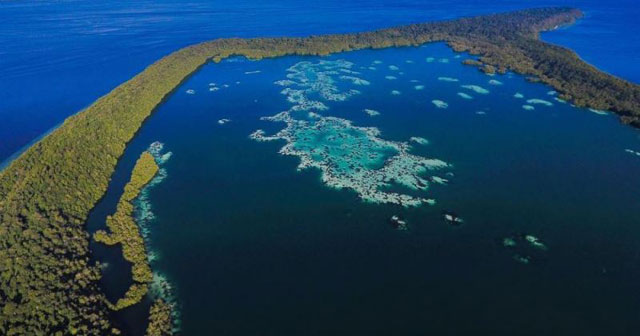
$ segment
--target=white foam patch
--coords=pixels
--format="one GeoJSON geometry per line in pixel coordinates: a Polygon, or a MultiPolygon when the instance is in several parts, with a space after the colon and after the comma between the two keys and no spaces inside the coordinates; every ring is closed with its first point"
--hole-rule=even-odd
{"type": "Polygon", "coordinates": [[[393,90],[389,93],[391,93],[391,95],[399,95],[402,93],[398,90],[393,90]]]}
{"type": "Polygon", "coordinates": [[[520,99],[524,98],[524,95],[522,93],[518,92],[517,92],[512,96],[515,98],[520,99]]]}
{"type": "Polygon", "coordinates": [[[502,85],[504,84],[500,81],[493,79],[488,81],[489,84],[492,85],[497,86],[502,85]]]}
{"type": "Polygon", "coordinates": [[[384,77],[386,78],[384,79],[391,80],[396,80],[397,78],[397,77],[389,75],[384,77]]]}
{"type": "Polygon", "coordinates": [[[256,70],[254,71],[245,71],[244,74],[247,75],[256,74],[261,73],[261,70],[256,70]]]}
{"type": "Polygon", "coordinates": [[[522,105],[522,108],[526,110],[534,110],[535,108],[534,106],[530,105],[522,105]]]}
{"type": "Polygon", "coordinates": [[[447,58],[440,58],[438,61],[438,62],[443,63],[449,63],[449,59],[447,58]]]}
{"type": "Polygon", "coordinates": [[[389,70],[396,71],[400,70],[398,69],[400,68],[394,65],[390,65],[388,66],[389,70]]]}
{"type": "Polygon", "coordinates": [[[424,60],[428,63],[431,63],[435,61],[435,58],[433,57],[428,57],[424,60]]]}
{"type": "Polygon", "coordinates": [[[416,90],[422,90],[426,87],[423,85],[415,85],[414,88],[416,90]]]}
{"type": "Polygon", "coordinates": [[[193,89],[189,89],[185,91],[186,93],[191,95],[195,94],[195,90],[193,89]]]}
{"type": "Polygon", "coordinates": [[[456,82],[460,81],[456,78],[448,77],[440,76],[442,77],[438,77],[439,82],[440,81],[449,82],[456,82]]]}

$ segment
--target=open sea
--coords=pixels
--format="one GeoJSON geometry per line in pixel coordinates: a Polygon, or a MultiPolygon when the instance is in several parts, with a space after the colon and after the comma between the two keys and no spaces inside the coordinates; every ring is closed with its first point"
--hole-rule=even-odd
{"type": "MultiPolygon", "coordinates": [[[[613,114],[576,108],[557,99],[548,86],[530,83],[515,74],[488,76],[460,62],[470,56],[456,53],[440,42],[419,47],[356,51],[323,57],[285,57],[257,61],[235,58],[207,65],[187,80],[145,123],[119,163],[107,193],[88,218],[89,232],[104,228],[105,216],[112,214],[137,157],[154,142],[163,143],[162,173],[137,202],[137,217],[144,230],[156,277],[153,293],[173,302],[181,335],[636,335],[640,322],[640,132],[619,123],[613,114]],[[436,202],[413,207],[363,201],[349,184],[361,177],[358,172],[379,173],[383,161],[400,154],[390,147],[408,144],[404,158],[441,160],[447,167],[401,175],[385,172],[389,185],[380,190],[436,202]],[[288,127],[283,121],[263,119],[290,110],[296,141],[280,136],[267,142],[249,138],[260,128],[268,138],[288,127]],[[302,155],[282,155],[278,152],[287,144],[303,152],[308,146],[328,149],[323,157],[313,151],[311,168],[297,170],[302,155]],[[300,96],[323,103],[326,109],[295,110],[300,96]],[[340,189],[329,186],[322,166],[339,167],[328,171],[348,187],[340,189]],[[410,187],[416,175],[428,182],[426,190],[410,187]],[[300,94],[301,77],[319,85],[300,94]],[[322,122],[336,122],[338,127],[317,131],[322,122]],[[446,221],[445,214],[456,214],[462,222],[446,221]],[[354,139],[358,146],[344,146],[340,139],[354,139]],[[407,222],[403,226],[390,220],[394,215],[407,222]],[[389,147],[383,151],[371,149],[371,143],[389,147]],[[346,160],[357,168],[341,166],[346,160]],[[375,126],[379,133],[365,131],[375,126]]],[[[633,82],[640,82],[639,10],[635,1],[499,1],[305,1],[178,1],[106,2],[72,1],[0,2],[0,162],[162,56],[190,44],[220,37],[295,36],[368,30],[396,25],[550,5],[577,6],[587,15],[574,26],[543,34],[544,40],[574,49],[586,61],[603,70],[633,82]]],[[[105,263],[103,286],[109,298],[115,301],[129,286],[130,270],[119,249],[92,243],[95,260],[105,263]]],[[[115,314],[121,329],[131,335],[144,335],[149,301],[115,314]]]]}

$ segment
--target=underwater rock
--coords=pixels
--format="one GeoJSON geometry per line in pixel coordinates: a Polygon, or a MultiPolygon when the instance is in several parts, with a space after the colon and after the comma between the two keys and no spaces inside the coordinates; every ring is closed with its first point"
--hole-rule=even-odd
{"type": "Polygon", "coordinates": [[[444,109],[448,108],[448,103],[445,102],[441,100],[432,100],[432,103],[438,108],[444,109]]]}
{"type": "Polygon", "coordinates": [[[524,98],[524,95],[518,92],[517,92],[512,96],[515,98],[520,99],[524,98]]]}
{"type": "Polygon", "coordinates": [[[529,104],[533,105],[537,104],[547,106],[553,106],[553,103],[550,102],[545,100],[539,99],[530,99],[526,101],[529,104]]]}
{"type": "Polygon", "coordinates": [[[390,222],[393,228],[397,230],[405,231],[408,230],[408,226],[406,220],[402,219],[398,216],[397,215],[393,215],[390,219],[390,222]]]}
{"type": "Polygon", "coordinates": [[[442,214],[443,218],[445,222],[452,226],[457,226],[461,225],[464,221],[464,220],[451,211],[443,211],[442,214]]]}
{"type": "Polygon", "coordinates": [[[462,92],[458,92],[457,95],[464,99],[472,99],[474,98],[470,95],[462,92]]]}
{"type": "Polygon", "coordinates": [[[421,137],[411,137],[410,140],[412,142],[414,142],[421,145],[428,145],[429,143],[430,142],[426,139],[421,137]]]}
{"type": "Polygon", "coordinates": [[[415,85],[414,88],[416,90],[422,90],[426,87],[423,85],[415,85]]]}
{"type": "Polygon", "coordinates": [[[444,77],[443,76],[436,78],[440,81],[451,82],[457,82],[460,81],[456,78],[448,77],[444,77]]]}
{"type": "Polygon", "coordinates": [[[491,85],[500,86],[498,85],[502,85],[504,84],[500,81],[493,79],[492,79],[487,82],[491,85]]]}
{"type": "Polygon", "coordinates": [[[531,105],[522,105],[522,108],[525,110],[535,110],[535,107],[531,105]]]}
{"type": "Polygon", "coordinates": [[[223,125],[231,121],[230,119],[222,118],[224,119],[220,119],[216,122],[220,125],[223,125]]]}
{"type": "Polygon", "coordinates": [[[474,91],[475,93],[482,94],[489,94],[490,92],[490,91],[480,86],[476,85],[461,85],[462,88],[468,89],[474,91]]]}
{"type": "Polygon", "coordinates": [[[402,93],[398,90],[393,90],[389,93],[391,93],[391,95],[399,95],[402,93]]]}
{"type": "Polygon", "coordinates": [[[363,111],[370,116],[376,116],[380,115],[380,112],[377,111],[372,109],[364,109],[363,111]]]}
{"type": "Polygon", "coordinates": [[[185,91],[187,92],[185,93],[190,94],[195,94],[195,90],[193,89],[189,89],[185,91]]]}
{"type": "Polygon", "coordinates": [[[554,99],[555,101],[560,103],[565,104],[568,102],[560,98],[556,97],[554,97],[554,99]]]}

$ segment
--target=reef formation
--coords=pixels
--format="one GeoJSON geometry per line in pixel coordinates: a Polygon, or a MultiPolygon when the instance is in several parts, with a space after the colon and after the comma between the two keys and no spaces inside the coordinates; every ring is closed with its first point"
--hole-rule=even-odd
{"type": "MultiPolygon", "coordinates": [[[[340,91],[337,80],[346,80],[338,74],[343,70],[348,70],[353,67],[353,63],[342,60],[324,60],[314,63],[305,61],[297,63],[288,69],[287,80],[276,81],[276,85],[287,85],[281,92],[292,105],[290,109],[269,117],[263,117],[262,120],[286,123],[286,127],[274,135],[268,137],[263,130],[257,130],[248,137],[257,141],[285,140],[287,143],[279,152],[284,155],[292,155],[300,158],[299,170],[313,167],[321,170],[323,183],[334,188],[346,188],[355,191],[362,200],[374,203],[388,203],[406,206],[417,206],[423,204],[433,204],[434,200],[385,190],[394,185],[399,185],[415,190],[427,190],[431,182],[422,176],[427,172],[447,168],[448,164],[440,160],[423,158],[409,153],[410,147],[407,143],[384,140],[380,138],[380,131],[376,128],[355,126],[348,120],[319,114],[317,110],[328,110],[330,101],[336,102],[345,100],[360,92],[349,88],[340,91]]],[[[373,110],[364,110],[370,115],[376,115],[373,110]]],[[[413,138],[417,142],[424,143],[422,138],[413,138]]],[[[351,79],[347,79],[348,83],[359,85],[351,79]]]]}

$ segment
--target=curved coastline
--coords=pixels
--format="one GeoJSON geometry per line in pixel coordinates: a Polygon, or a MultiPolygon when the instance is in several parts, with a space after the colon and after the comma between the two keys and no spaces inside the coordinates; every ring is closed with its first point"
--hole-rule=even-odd
{"type": "Polygon", "coordinates": [[[464,51],[481,56],[478,66],[501,72],[509,70],[536,77],[558,91],[563,99],[572,100],[576,105],[609,110],[619,114],[624,122],[640,128],[640,87],[602,72],[583,62],[572,51],[538,40],[539,32],[573,22],[583,14],[579,10],[568,8],[543,8],[439,22],[411,25],[361,33],[290,38],[218,39],[184,48],[164,57],[98,100],[82,112],[70,117],[59,127],[29,148],[0,172],[0,272],[8,280],[0,283],[0,333],[9,335],[66,333],[101,334],[113,333],[105,299],[97,283],[100,276],[98,267],[89,263],[88,235],[84,229],[84,223],[89,212],[106,191],[112,173],[127,144],[159,104],[188,77],[209,61],[218,62],[227,57],[239,55],[254,59],[292,55],[321,55],[358,49],[415,46],[430,42],[445,41],[456,51],[464,51]]]}

